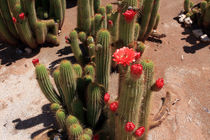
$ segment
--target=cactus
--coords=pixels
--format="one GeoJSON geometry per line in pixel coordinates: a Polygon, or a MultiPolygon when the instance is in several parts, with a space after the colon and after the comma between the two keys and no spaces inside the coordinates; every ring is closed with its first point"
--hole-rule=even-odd
{"type": "Polygon", "coordinates": [[[97,34],[97,44],[100,44],[95,47],[97,47],[96,50],[97,50],[96,55],[96,79],[98,83],[103,85],[106,91],[108,91],[108,85],[110,72],[111,58],[110,38],[110,33],[106,30],[101,29],[97,34]]]}
{"type": "Polygon", "coordinates": [[[76,94],[76,80],[75,78],[76,76],[72,65],[71,62],[67,61],[68,60],[64,60],[61,62],[60,69],[60,84],[64,95],[65,101],[67,108],[68,112],[72,112],[71,104],[76,94]]]}
{"type": "Polygon", "coordinates": [[[82,77],[82,72],[83,74],[82,67],[78,64],[73,64],[73,68],[75,72],[76,73],[78,78],[82,77]]]}
{"type": "Polygon", "coordinates": [[[153,29],[156,30],[159,24],[160,19],[160,15],[158,13],[156,19],[153,29]]]}
{"type": "Polygon", "coordinates": [[[90,75],[94,80],[95,76],[95,67],[94,69],[93,65],[86,65],[84,68],[84,74],[86,75],[90,75]]]}
{"type": "Polygon", "coordinates": [[[89,125],[94,128],[98,121],[101,114],[102,108],[102,92],[101,88],[97,85],[93,83],[92,83],[90,84],[89,85],[87,91],[87,121],[89,125]]]}
{"type": "Polygon", "coordinates": [[[107,15],[112,13],[113,8],[111,4],[107,4],[109,5],[106,5],[106,13],[107,15]]]}
{"type": "Polygon", "coordinates": [[[70,127],[68,127],[68,129],[69,139],[74,140],[78,140],[81,135],[83,134],[83,129],[81,125],[77,123],[75,124],[70,125],[70,127]]]}
{"type": "Polygon", "coordinates": [[[78,140],[91,140],[91,137],[87,134],[82,134],[79,138],[78,140]]]}
{"type": "Polygon", "coordinates": [[[84,32],[79,32],[79,37],[80,41],[84,43],[85,42],[87,37],[86,38],[86,33],[84,32]]]}
{"type": "Polygon", "coordinates": [[[61,104],[61,100],[60,98],[53,87],[52,83],[50,81],[49,76],[47,70],[45,66],[41,64],[37,64],[39,65],[36,65],[36,78],[42,91],[47,99],[52,103],[56,103],[61,104]]]}
{"type": "Polygon", "coordinates": [[[70,42],[72,50],[77,61],[81,64],[83,64],[83,55],[81,50],[79,46],[78,37],[78,35],[76,31],[74,29],[70,34],[69,36],[71,41],[71,44],[70,42]]]}
{"type": "Polygon", "coordinates": [[[185,0],[184,3],[184,9],[186,13],[190,11],[190,0],[185,0]]]}
{"type": "Polygon", "coordinates": [[[66,128],[65,123],[66,116],[64,111],[61,109],[60,109],[56,111],[56,119],[58,123],[60,129],[61,128],[64,132],[66,128]]]}
{"type": "Polygon", "coordinates": [[[142,42],[137,42],[136,49],[136,51],[141,53],[142,55],[145,49],[145,44],[142,42]]]}
{"type": "Polygon", "coordinates": [[[140,25],[137,23],[135,23],[135,28],[134,32],[135,30],[134,35],[134,40],[137,41],[138,39],[139,34],[140,30],[140,25]]]}
{"type": "Polygon", "coordinates": [[[208,3],[207,8],[206,6],[205,13],[203,19],[203,25],[206,29],[210,29],[210,3],[208,3]]]}
{"type": "Polygon", "coordinates": [[[72,125],[74,124],[78,124],[79,122],[79,121],[75,116],[71,115],[69,115],[66,119],[66,123],[65,121],[66,125],[67,129],[68,128],[72,125]]]}
{"type": "Polygon", "coordinates": [[[52,103],[50,106],[51,111],[55,112],[59,110],[60,108],[61,110],[61,105],[60,105],[56,103],[52,103]]]}
{"type": "Polygon", "coordinates": [[[49,3],[49,0],[44,1],[40,1],[30,0],[31,1],[25,0],[1,0],[0,3],[0,7],[1,19],[5,22],[4,27],[5,25],[7,29],[1,30],[2,34],[5,34],[4,37],[0,37],[0,39],[10,44],[15,45],[13,44],[18,44],[21,42],[27,45],[32,48],[36,48],[39,44],[42,44],[46,42],[56,45],[60,44],[57,38],[58,30],[58,28],[61,29],[64,19],[66,4],[65,0],[52,0],[50,3],[50,8],[48,7],[49,3]]]}

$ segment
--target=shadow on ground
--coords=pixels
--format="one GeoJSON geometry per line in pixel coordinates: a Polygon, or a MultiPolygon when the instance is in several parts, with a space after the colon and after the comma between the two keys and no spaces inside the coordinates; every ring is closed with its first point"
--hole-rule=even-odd
{"type": "MultiPolygon", "coordinates": [[[[180,39],[183,40],[184,40],[190,44],[189,46],[183,46],[183,49],[185,53],[189,53],[193,54],[197,52],[195,51],[197,51],[208,46],[209,45],[210,45],[209,43],[204,43],[202,42],[198,39],[192,34],[192,30],[201,28],[197,26],[199,25],[195,24],[194,24],[190,27],[185,27],[184,24],[181,24],[181,27],[185,29],[184,30],[182,33],[183,35],[187,35],[187,37],[183,38],[180,39]]],[[[177,17],[172,18],[178,22],[178,17],[177,17]]]]}
{"type": "Polygon", "coordinates": [[[21,118],[18,118],[12,121],[15,125],[15,129],[19,130],[24,129],[32,128],[33,127],[40,124],[43,124],[44,128],[36,131],[31,134],[31,138],[33,138],[44,131],[54,126],[55,126],[55,119],[54,115],[50,110],[50,104],[47,104],[42,107],[42,114],[39,115],[25,120],[21,120],[21,118]]]}

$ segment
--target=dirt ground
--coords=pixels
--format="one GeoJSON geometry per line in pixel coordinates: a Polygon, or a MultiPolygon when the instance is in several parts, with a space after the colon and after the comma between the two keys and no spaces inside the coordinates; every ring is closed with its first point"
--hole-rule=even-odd
{"type": "MultiPolygon", "coordinates": [[[[161,20],[158,30],[161,33],[165,33],[166,37],[161,40],[152,40],[145,42],[149,46],[144,54],[143,58],[148,58],[154,61],[155,65],[155,78],[162,77],[165,79],[165,86],[161,92],[155,92],[153,98],[152,111],[153,115],[159,109],[161,102],[161,97],[165,96],[166,91],[171,92],[173,105],[171,107],[169,115],[161,125],[151,130],[148,137],[149,140],[205,140],[210,139],[210,45],[201,43],[193,37],[189,29],[185,29],[174,19],[183,8],[183,0],[170,1],[166,0],[161,0],[160,8],[159,12],[161,16],[161,20]]],[[[0,130],[0,140],[27,140],[32,138],[53,125],[52,115],[49,111],[49,103],[42,94],[35,78],[34,68],[31,62],[33,58],[39,58],[41,63],[45,64],[49,69],[53,69],[63,59],[72,59],[71,49],[66,45],[64,37],[76,26],[76,15],[77,15],[75,3],[70,3],[66,12],[65,22],[60,37],[60,46],[54,47],[43,47],[39,50],[34,51],[32,55],[22,57],[16,53],[15,47],[11,47],[0,43],[0,130]]],[[[110,92],[116,92],[116,86],[112,86],[110,92]]],[[[111,82],[114,84],[116,80],[113,75],[111,82]]],[[[104,1],[103,4],[110,3],[110,0],[104,1]]],[[[193,2],[200,2],[198,0],[193,2]]]]}

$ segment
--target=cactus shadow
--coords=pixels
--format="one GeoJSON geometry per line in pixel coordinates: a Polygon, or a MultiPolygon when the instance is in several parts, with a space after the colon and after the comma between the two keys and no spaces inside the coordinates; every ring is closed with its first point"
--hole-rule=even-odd
{"type": "Polygon", "coordinates": [[[50,104],[46,104],[42,106],[42,114],[40,114],[36,116],[25,120],[20,120],[22,119],[18,118],[12,121],[15,125],[15,129],[19,130],[31,128],[37,125],[42,124],[43,124],[44,128],[41,129],[36,131],[31,134],[31,138],[33,138],[44,131],[55,126],[55,122],[56,122],[54,115],[50,110],[50,104]]]}
{"type": "Polygon", "coordinates": [[[66,6],[67,10],[69,8],[75,7],[77,4],[77,0],[66,0],[66,6]]]}
{"type": "Polygon", "coordinates": [[[24,58],[30,58],[38,54],[39,52],[39,50],[32,50],[32,53],[28,54],[24,51],[25,46],[22,44],[19,46],[11,46],[7,44],[1,43],[0,41],[0,65],[10,66],[11,65],[16,62],[16,61],[21,59],[24,58]]]}
{"type": "Polygon", "coordinates": [[[72,52],[71,47],[69,46],[65,46],[65,47],[57,51],[56,54],[58,54],[59,57],[71,54],[72,52]]]}

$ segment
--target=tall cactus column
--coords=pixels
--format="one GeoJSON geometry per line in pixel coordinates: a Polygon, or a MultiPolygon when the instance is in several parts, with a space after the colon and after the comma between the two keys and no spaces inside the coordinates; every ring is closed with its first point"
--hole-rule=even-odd
{"type": "Polygon", "coordinates": [[[98,83],[103,85],[106,91],[108,91],[108,87],[110,71],[111,61],[111,55],[110,38],[110,34],[107,30],[101,29],[97,34],[97,40],[96,38],[97,43],[96,50],[96,79],[98,83]]]}
{"type": "MultiPolygon", "coordinates": [[[[134,31],[136,19],[136,12],[131,9],[122,9],[120,17],[119,34],[119,39],[120,43],[123,43],[119,46],[118,46],[119,48],[123,46],[127,46],[133,42],[134,40],[134,31]]],[[[127,3],[127,5],[133,7],[137,7],[137,0],[124,0],[125,3],[127,3]]]]}
{"type": "Polygon", "coordinates": [[[122,89],[120,95],[121,95],[119,99],[119,105],[118,112],[117,110],[118,115],[115,120],[116,122],[115,139],[118,140],[133,140],[137,139],[133,136],[131,132],[134,130],[128,130],[128,128],[126,128],[126,125],[131,124],[133,124],[134,128],[136,125],[138,128],[139,124],[140,110],[141,99],[143,86],[143,76],[141,76],[143,68],[142,68],[141,64],[133,64],[131,67],[131,71],[128,71],[126,75],[126,77],[122,82],[122,89]]]}

